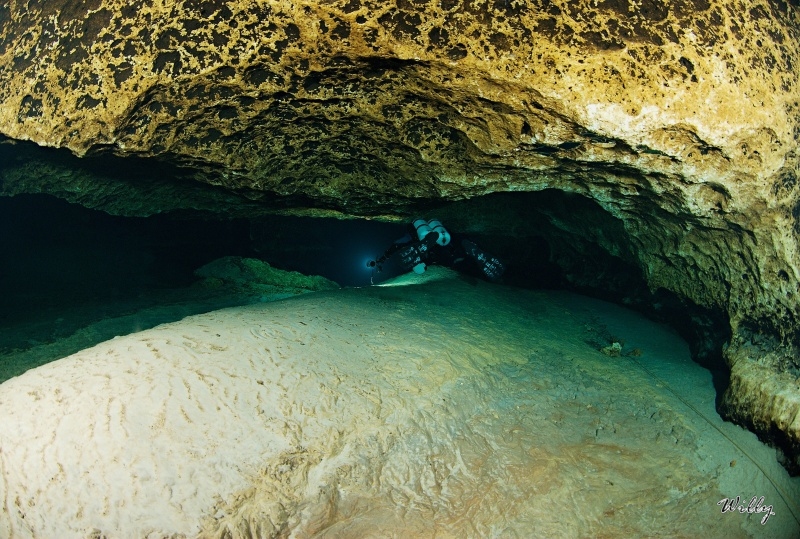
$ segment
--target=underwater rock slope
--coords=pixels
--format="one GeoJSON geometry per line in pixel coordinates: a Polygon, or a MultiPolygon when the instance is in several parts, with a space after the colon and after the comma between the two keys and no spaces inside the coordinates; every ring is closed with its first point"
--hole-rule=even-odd
{"type": "MultiPolygon", "coordinates": [[[[745,460],[734,469],[727,463],[733,447],[712,429],[699,426],[690,412],[627,357],[608,358],[586,340],[621,314],[558,294],[463,282],[447,272],[430,271],[438,279],[425,284],[326,291],[274,302],[216,311],[120,337],[33,370],[0,385],[0,537],[198,537],[336,537],[791,537],[798,529],[788,509],[745,460]],[[746,483],[776,505],[768,524],[720,512],[716,502],[746,483]]],[[[686,355],[686,347],[666,329],[647,322],[648,358],[686,355]]]]}
{"type": "MultiPolygon", "coordinates": [[[[791,1],[701,0],[668,2],[475,0],[431,2],[412,0],[169,2],[94,0],[80,3],[54,0],[46,2],[16,1],[0,6],[0,131],[7,138],[67,148],[79,155],[103,153],[161,159],[192,171],[193,178],[270,206],[331,208],[349,215],[404,214],[418,205],[458,200],[494,192],[557,189],[590,197],[622,224],[624,248],[601,236],[589,238],[614,256],[628,256],[641,270],[652,289],[665,288],[701,306],[721,309],[730,317],[732,337],[725,353],[734,379],[724,403],[726,413],[780,444],[790,457],[787,466],[800,470],[800,390],[798,384],[800,190],[798,184],[800,123],[800,15],[791,1]]],[[[1,194],[44,191],[125,215],[127,197],[106,195],[116,187],[104,177],[74,177],[24,163],[3,170],[1,194]]],[[[177,196],[159,199],[153,211],[182,205],[177,196]]]]}

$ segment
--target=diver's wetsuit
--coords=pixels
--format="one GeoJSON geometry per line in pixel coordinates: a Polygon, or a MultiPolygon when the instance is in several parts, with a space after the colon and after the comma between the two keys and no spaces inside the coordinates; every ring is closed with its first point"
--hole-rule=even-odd
{"type": "Polygon", "coordinates": [[[421,240],[416,238],[416,229],[413,232],[396,241],[382,256],[369,264],[381,271],[385,263],[398,267],[397,273],[403,273],[413,270],[418,273],[422,273],[427,265],[436,264],[450,267],[462,272],[477,274],[493,282],[499,281],[505,269],[499,259],[482,251],[475,243],[469,240],[454,238],[445,245],[440,245],[437,241],[440,236],[435,230],[430,232],[421,240]]]}

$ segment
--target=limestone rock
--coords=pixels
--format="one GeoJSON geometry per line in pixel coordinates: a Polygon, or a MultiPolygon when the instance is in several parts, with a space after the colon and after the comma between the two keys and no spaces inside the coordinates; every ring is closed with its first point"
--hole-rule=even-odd
{"type": "Polygon", "coordinates": [[[287,271],[276,268],[264,261],[256,259],[231,256],[215,260],[195,271],[196,276],[209,280],[217,280],[241,287],[246,287],[257,290],[262,288],[301,292],[336,289],[340,288],[339,284],[320,276],[307,276],[295,271],[287,271]]]}
{"type": "MultiPolygon", "coordinates": [[[[555,189],[593,199],[614,227],[608,233],[573,214],[566,221],[550,214],[552,225],[639,267],[651,290],[666,289],[704,308],[722,310],[731,320],[730,365],[739,357],[796,380],[800,372],[800,253],[800,188],[797,180],[800,167],[800,15],[791,2],[756,0],[628,1],[416,0],[249,1],[209,2],[194,0],[165,3],[112,0],[16,2],[0,6],[0,131],[7,138],[69,149],[79,155],[113,154],[158,159],[187,170],[187,177],[271,207],[317,207],[349,215],[408,214],[417,208],[494,193],[555,189]],[[740,344],[764,337],[770,340],[769,353],[748,355],[740,344]]],[[[110,198],[85,192],[113,190],[108,181],[86,181],[81,193],[67,186],[45,187],[53,178],[28,179],[0,170],[0,194],[56,190],[66,198],[82,198],[101,208],[110,198]]],[[[780,421],[782,435],[798,445],[797,421],[780,421]]],[[[727,402],[747,398],[730,391],[727,402]]],[[[764,406],[753,404],[745,416],[764,406]]]]}

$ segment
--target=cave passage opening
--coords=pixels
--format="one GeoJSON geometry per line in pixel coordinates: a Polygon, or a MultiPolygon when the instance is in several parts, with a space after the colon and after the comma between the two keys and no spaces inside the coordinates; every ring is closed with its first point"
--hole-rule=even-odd
{"type": "MultiPolygon", "coordinates": [[[[365,262],[378,257],[393,241],[406,233],[407,223],[376,220],[264,215],[251,218],[225,218],[205,212],[173,211],[145,217],[114,216],[46,195],[0,196],[0,262],[4,271],[0,287],[0,327],[6,336],[0,344],[4,350],[21,349],[61,336],[94,318],[107,317],[164,301],[176,301],[169,291],[189,287],[198,281],[195,270],[217,258],[232,256],[260,259],[279,269],[323,276],[345,286],[369,286],[374,275],[365,262]],[[18,329],[21,324],[40,328],[41,335],[32,337],[18,329]]],[[[526,288],[567,289],[625,305],[676,328],[689,343],[697,361],[716,372],[721,384],[725,384],[721,350],[727,328],[724,316],[699,309],[664,290],[650,291],[637,267],[566,231],[553,227],[551,223],[568,221],[585,210],[590,213],[603,212],[593,200],[549,189],[538,193],[506,193],[450,204],[421,214],[439,217],[455,231],[465,235],[506,262],[505,284],[526,288]],[[497,215],[497,208],[519,208],[515,215],[497,215]]]]}
{"type": "MultiPolygon", "coordinates": [[[[194,271],[213,260],[228,256],[260,259],[279,269],[326,277],[343,286],[369,286],[375,276],[366,264],[407,232],[407,224],[415,217],[438,218],[454,232],[472,240],[505,263],[504,284],[525,288],[573,291],[626,306],[676,329],[690,346],[694,360],[715,373],[719,394],[726,383],[722,347],[730,335],[726,313],[705,309],[665,289],[650,290],[637,261],[636,248],[621,221],[588,196],[552,188],[533,192],[505,192],[452,202],[420,200],[382,215],[342,218],[326,217],[324,211],[292,216],[292,207],[314,208],[315,202],[295,197],[267,200],[268,208],[260,202],[264,194],[228,191],[217,187],[188,163],[181,166],[141,157],[117,157],[102,151],[79,159],[69,152],[0,139],[0,255],[0,350],[19,350],[59,338],[90,322],[155,305],[188,301],[178,290],[189,290],[200,280],[194,271]],[[33,336],[21,327],[36,328],[33,336]]],[[[153,323],[169,321],[163,317],[133,325],[132,331],[153,323]]],[[[210,301],[201,308],[210,310],[221,306],[210,301]]]]}
{"type": "Polygon", "coordinates": [[[621,222],[589,197],[552,188],[541,191],[497,193],[449,203],[425,201],[395,213],[395,219],[382,215],[347,218],[290,216],[279,207],[265,210],[257,200],[192,180],[173,168],[160,169],[139,158],[128,168],[125,160],[81,160],[57,151],[56,159],[42,160],[48,167],[31,169],[58,185],[58,177],[78,169],[77,185],[54,191],[45,187],[22,189],[14,182],[28,174],[26,159],[20,173],[7,164],[8,175],[0,165],[0,303],[0,358],[36,353],[35,364],[24,360],[25,368],[0,365],[0,381],[121,334],[131,333],[191,315],[258,300],[247,293],[224,299],[209,293],[195,270],[222,257],[256,258],[282,270],[326,277],[345,287],[369,286],[375,276],[367,264],[408,231],[408,223],[415,217],[439,218],[453,232],[467,237],[505,263],[504,284],[529,289],[565,290],[621,304],[676,330],[689,345],[693,359],[711,372],[718,403],[729,384],[729,370],[722,357],[723,344],[730,338],[730,323],[724,312],[705,309],[665,289],[651,290],[636,260],[635,246],[621,222]],[[102,195],[102,185],[92,194],[92,178],[98,178],[128,195],[102,195]],[[101,176],[114,169],[126,171],[120,176],[101,176]],[[130,207],[132,216],[117,215],[130,207]],[[114,323],[98,328],[107,319],[114,323]],[[86,207],[93,204],[108,211],[86,207]]]}

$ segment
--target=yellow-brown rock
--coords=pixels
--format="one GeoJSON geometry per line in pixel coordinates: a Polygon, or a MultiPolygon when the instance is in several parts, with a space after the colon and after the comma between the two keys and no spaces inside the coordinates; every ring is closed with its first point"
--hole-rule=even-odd
{"type": "MultiPolygon", "coordinates": [[[[725,396],[726,412],[764,434],[779,432],[792,469],[800,469],[800,419],[763,404],[778,384],[754,399],[747,388],[763,387],[751,364],[760,364],[793,395],[798,395],[800,324],[800,186],[800,19],[796,2],[756,0],[598,1],[447,0],[211,1],[11,1],[0,8],[0,133],[9,138],[69,149],[79,155],[103,153],[161,159],[189,170],[194,179],[230,190],[270,206],[290,204],[331,209],[350,215],[411,212],[421,204],[440,204],[495,192],[557,189],[591,198],[621,226],[622,244],[586,226],[575,228],[612,255],[626,257],[641,269],[651,289],[665,288],[704,307],[723,309],[730,318],[733,338],[726,352],[736,382],[725,396]]],[[[5,171],[0,194],[46,190],[5,171]]]]}

